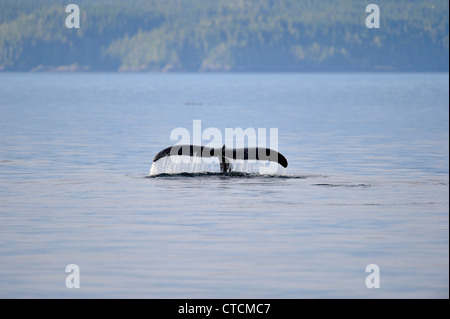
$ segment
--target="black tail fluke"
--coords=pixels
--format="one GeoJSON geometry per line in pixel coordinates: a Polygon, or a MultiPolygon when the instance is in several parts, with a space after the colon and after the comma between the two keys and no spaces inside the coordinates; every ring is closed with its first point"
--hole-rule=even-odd
{"type": "Polygon", "coordinates": [[[221,148],[214,148],[203,146],[184,144],[186,145],[175,145],[164,149],[155,155],[153,162],[155,162],[163,157],[172,156],[187,156],[210,157],[215,157],[219,158],[222,173],[231,171],[231,165],[227,159],[250,160],[266,160],[278,163],[285,168],[288,166],[287,159],[280,153],[269,148],[260,147],[240,148],[234,149],[226,148],[225,145],[221,148]]]}
{"type": "MultiPolygon", "coordinates": [[[[288,165],[287,159],[280,153],[274,150],[269,148],[257,147],[252,147],[250,148],[244,148],[232,149],[232,157],[226,156],[230,158],[244,160],[266,160],[270,161],[275,162],[286,168],[288,165]]],[[[226,153],[228,150],[226,148],[226,153]]]]}
{"type": "Polygon", "coordinates": [[[164,149],[155,155],[153,162],[157,161],[161,158],[169,156],[183,156],[181,155],[187,156],[210,157],[215,156],[219,157],[220,150],[217,156],[214,152],[216,149],[208,147],[195,145],[175,145],[164,149]]]}

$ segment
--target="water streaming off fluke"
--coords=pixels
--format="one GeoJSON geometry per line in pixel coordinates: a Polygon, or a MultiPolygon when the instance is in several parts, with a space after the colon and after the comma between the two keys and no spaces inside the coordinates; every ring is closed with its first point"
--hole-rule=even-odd
{"type": "MultiPolygon", "coordinates": [[[[153,176],[164,174],[199,173],[221,173],[219,159],[217,158],[205,158],[185,156],[171,156],[169,157],[164,157],[152,163],[150,170],[150,175],[153,176]]],[[[268,161],[248,160],[230,160],[232,167],[232,172],[260,175],[286,175],[286,170],[287,169],[276,163],[268,161]]]]}

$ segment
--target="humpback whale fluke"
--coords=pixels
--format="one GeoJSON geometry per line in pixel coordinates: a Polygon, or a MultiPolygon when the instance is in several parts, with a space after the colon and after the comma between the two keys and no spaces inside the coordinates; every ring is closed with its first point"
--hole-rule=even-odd
{"type": "Polygon", "coordinates": [[[223,173],[231,171],[232,167],[228,160],[228,159],[249,160],[266,160],[278,163],[285,168],[288,166],[287,159],[280,153],[269,148],[261,147],[232,148],[227,148],[224,144],[222,148],[213,148],[204,146],[184,144],[186,145],[175,145],[164,149],[155,155],[153,162],[155,162],[161,158],[169,156],[183,155],[186,156],[211,157],[215,157],[219,158],[220,164],[220,168],[223,173]]]}

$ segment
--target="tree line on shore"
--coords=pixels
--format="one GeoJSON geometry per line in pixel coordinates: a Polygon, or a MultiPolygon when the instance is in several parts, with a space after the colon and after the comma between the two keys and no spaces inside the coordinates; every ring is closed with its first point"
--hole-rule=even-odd
{"type": "Polygon", "coordinates": [[[447,0],[426,1],[422,0],[377,0],[380,11],[380,28],[367,28],[365,22],[367,15],[365,9],[367,4],[359,0],[322,1],[304,0],[136,0],[127,1],[111,0],[79,0],[75,3],[80,7],[80,28],[67,28],[64,23],[69,13],[65,11],[67,4],[57,0],[2,0],[0,4],[0,71],[93,71],[220,72],[274,72],[349,71],[449,71],[449,4],[447,0]]]}

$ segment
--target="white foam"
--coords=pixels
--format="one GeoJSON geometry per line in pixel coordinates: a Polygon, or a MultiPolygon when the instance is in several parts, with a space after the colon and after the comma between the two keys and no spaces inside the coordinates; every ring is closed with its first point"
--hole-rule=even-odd
{"type": "MultiPolygon", "coordinates": [[[[210,158],[204,159],[199,157],[181,156],[167,156],[169,157],[164,157],[153,163],[150,169],[150,175],[154,176],[162,174],[201,173],[205,173],[209,172],[216,173],[220,173],[220,164],[217,158],[212,159],[210,158]]],[[[231,160],[232,170],[234,172],[238,172],[248,174],[273,175],[286,175],[286,169],[276,163],[267,161],[245,160],[231,160]]]]}

